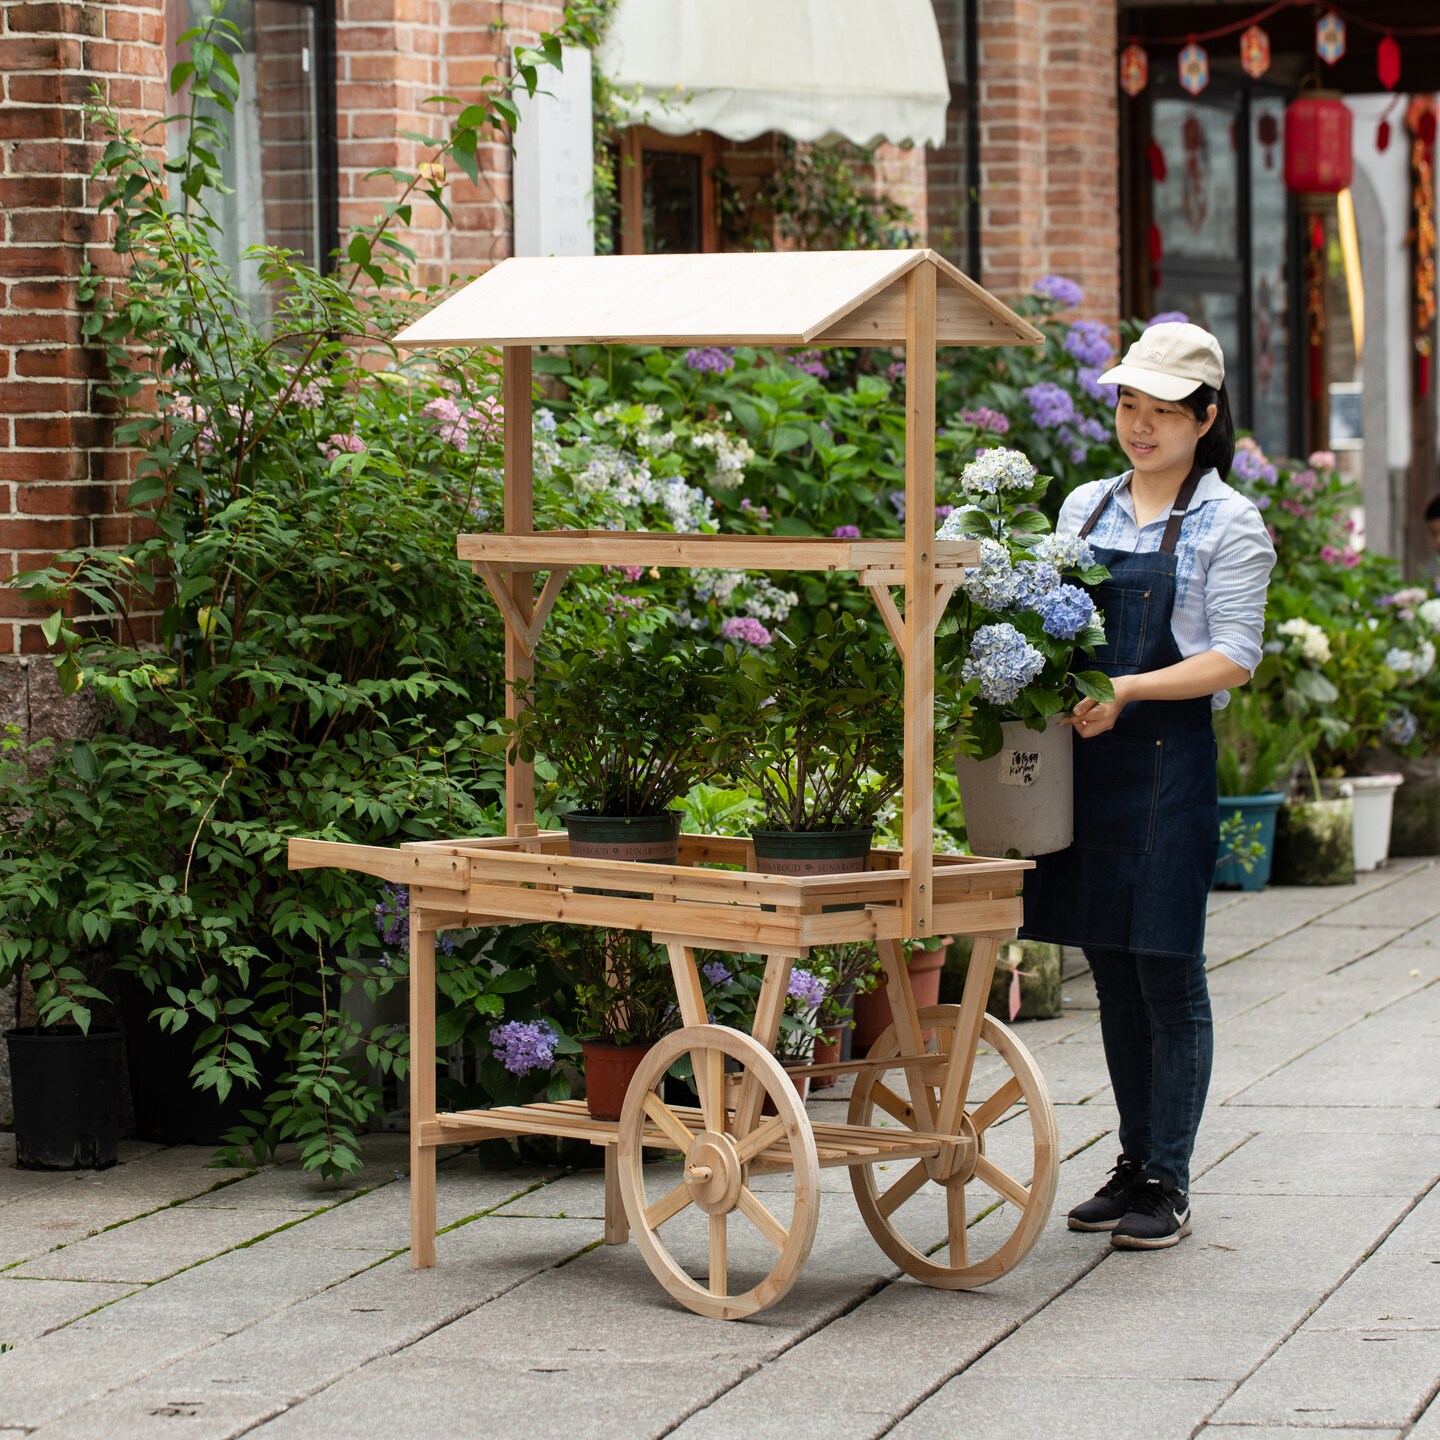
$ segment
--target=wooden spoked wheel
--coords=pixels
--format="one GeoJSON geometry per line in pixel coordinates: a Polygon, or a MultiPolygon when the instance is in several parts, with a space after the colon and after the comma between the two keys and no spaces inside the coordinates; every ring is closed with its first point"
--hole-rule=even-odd
{"type": "Polygon", "coordinates": [[[811,1249],[818,1217],[819,1169],[814,1136],[795,1087],[775,1058],[750,1036],[728,1027],[706,1024],[676,1031],[651,1048],[629,1086],[618,1129],[619,1182],[629,1226],[646,1263],[668,1292],[692,1311],[713,1318],[742,1319],[771,1305],[789,1290],[811,1249]],[[702,1117],[667,1104],[656,1091],[669,1068],[686,1052],[692,1057],[702,1117]],[[672,1165],[644,1165],[642,1138],[647,1128],[667,1135],[682,1156],[678,1182],[672,1165]],[[766,1172],[793,1174],[792,1187],[759,1196],[750,1184],[752,1161],[766,1151],[766,1172]],[[729,1294],[730,1271],[744,1253],[746,1271],[763,1270],[759,1280],[741,1293],[729,1294]],[[695,1240],[697,1215],[707,1216],[708,1254],[681,1243],[687,1212],[689,1225],[683,1240],[695,1240]],[[760,1115],[760,1091],[768,1096],[775,1114],[760,1115]],[[726,1077],[726,1058],[738,1064],[739,1072],[726,1077]],[[753,1124],[742,1119],[747,1108],[757,1113],[753,1124]]]}
{"type": "MultiPolygon", "coordinates": [[[[934,1158],[851,1166],[851,1179],[858,1206],[877,1244],[901,1269],[928,1285],[950,1289],[978,1288],[1012,1269],[1029,1252],[1051,1212],[1058,1177],[1058,1132],[1048,1093],[1032,1056],[1008,1027],[985,1015],[980,1036],[1001,1064],[979,1055],[958,1133],[963,1142],[934,1158]],[[999,1244],[978,1259],[972,1255],[968,1223],[1000,1201],[1003,1207],[985,1232],[998,1232],[999,1244]],[[987,1154],[1005,1122],[1004,1163],[987,1154]],[[935,1186],[944,1194],[944,1243],[934,1246],[941,1223],[935,1186]]],[[[926,1132],[930,1123],[911,1106],[903,1072],[871,1070],[858,1073],[850,1104],[848,1122],[926,1132]]],[[[918,1012],[923,1029],[934,1031],[933,1050],[949,1053],[961,1007],[941,1004],[918,1012]]],[[[888,1059],[899,1055],[893,1025],[872,1044],[867,1059],[888,1059]]],[[[930,1070],[930,1093],[937,1113],[944,1069],[930,1070]]]]}

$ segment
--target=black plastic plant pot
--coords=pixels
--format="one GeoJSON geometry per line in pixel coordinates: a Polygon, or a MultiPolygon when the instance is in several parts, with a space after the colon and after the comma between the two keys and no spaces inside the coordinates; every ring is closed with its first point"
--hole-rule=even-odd
{"type": "MultiPolygon", "coordinates": [[[[814,877],[863,872],[867,869],[873,836],[873,829],[840,831],[791,831],[757,830],[751,832],[757,872],[789,876],[814,877]]],[[[822,913],[861,909],[864,905],[857,903],[822,906],[822,913]]],[[[762,909],[774,909],[766,904],[762,909]]]]}
{"type": "Polygon", "coordinates": [[[17,1166],[26,1169],[51,1170],[104,1169],[117,1163],[120,1115],[122,1037],[119,1030],[83,1034],[78,1031],[23,1028],[6,1032],[14,1105],[17,1166]]]}
{"type": "MultiPolygon", "coordinates": [[[[599,815],[573,810],[564,817],[569,837],[569,853],[574,857],[638,863],[677,864],[681,816],[677,810],[656,815],[632,817],[599,815]]],[[[594,894],[649,899],[649,893],[576,886],[576,893],[594,894]]]]}

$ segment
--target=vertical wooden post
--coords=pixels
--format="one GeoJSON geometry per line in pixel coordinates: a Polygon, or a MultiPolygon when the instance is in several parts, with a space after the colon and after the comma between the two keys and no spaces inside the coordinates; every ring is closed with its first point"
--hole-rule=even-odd
{"type": "Polygon", "coordinates": [[[424,928],[413,908],[410,917],[410,975],[409,979],[410,1041],[410,1232],[412,1268],[427,1268],[435,1266],[437,1149],[422,1143],[422,1128],[436,1119],[435,931],[424,928]]]}
{"type": "MultiPolygon", "coordinates": [[[[504,528],[507,535],[533,532],[533,468],[532,353],[529,346],[505,346],[503,352],[504,461],[504,528]]],[[[506,832],[517,837],[536,834],[534,764],[506,762],[506,832]]],[[[515,689],[516,680],[532,681],[535,663],[508,621],[505,634],[506,716],[513,720],[525,702],[515,689]]],[[[508,584],[516,609],[527,625],[534,614],[533,571],[510,571],[508,584]]]]}
{"type": "Polygon", "coordinates": [[[936,269],[927,256],[906,275],[906,469],[904,719],[903,861],[910,874],[904,906],[906,935],[917,938],[932,935],[933,803],[934,736],[935,508],[936,269]]]}

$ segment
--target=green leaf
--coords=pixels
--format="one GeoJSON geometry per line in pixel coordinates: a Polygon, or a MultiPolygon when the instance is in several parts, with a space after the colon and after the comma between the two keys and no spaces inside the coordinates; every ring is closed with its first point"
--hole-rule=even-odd
{"type": "Polygon", "coordinates": [[[1102,672],[1096,671],[1074,672],[1072,678],[1076,687],[1082,695],[1098,703],[1107,703],[1116,699],[1112,680],[1102,672]]]}

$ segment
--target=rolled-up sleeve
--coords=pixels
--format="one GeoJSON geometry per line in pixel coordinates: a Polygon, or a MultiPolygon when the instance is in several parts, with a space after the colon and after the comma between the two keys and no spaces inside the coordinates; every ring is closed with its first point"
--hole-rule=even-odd
{"type": "Polygon", "coordinates": [[[1241,499],[1230,508],[1227,526],[1208,564],[1204,590],[1206,619],[1211,647],[1253,674],[1261,659],[1267,585],[1277,556],[1259,511],[1247,500],[1241,499]]]}

